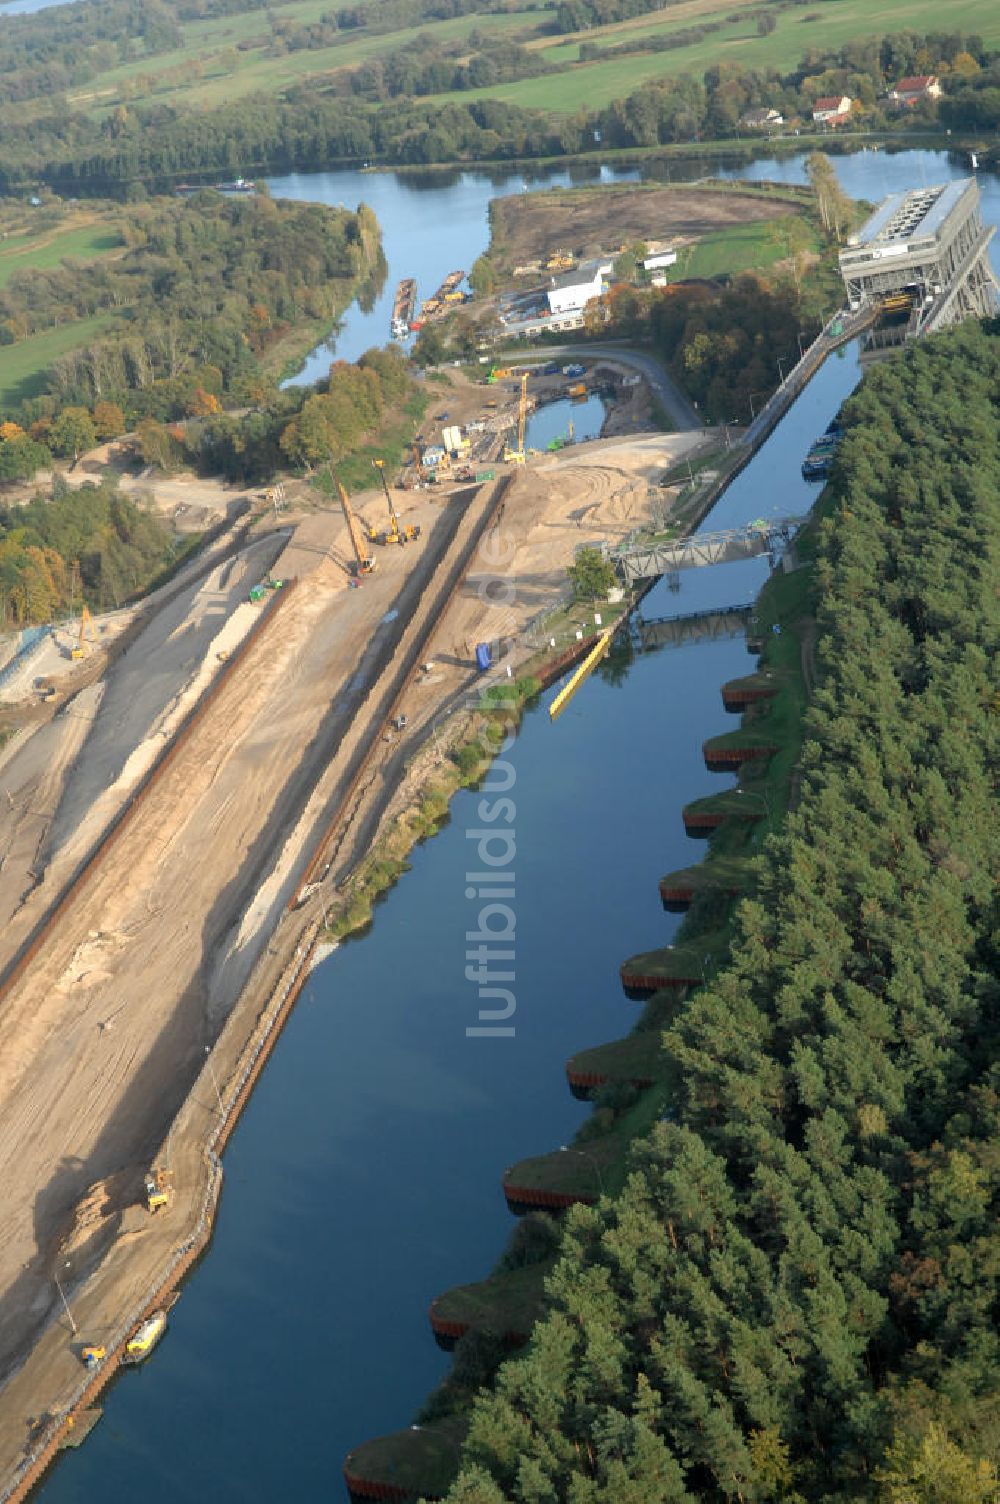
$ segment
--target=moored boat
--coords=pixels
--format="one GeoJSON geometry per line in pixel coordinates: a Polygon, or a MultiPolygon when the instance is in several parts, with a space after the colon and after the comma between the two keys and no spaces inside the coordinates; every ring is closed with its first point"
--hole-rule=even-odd
{"type": "Polygon", "coordinates": [[[134,1365],[143,1362],[150,1354],[164,1333],[167,1323],[167,1314],[165,1310],[158,1310],[145,1319],[125,1344],[125,1349],[121,1360],[124,1365],[134,1365]]]}
{"type": "Polygon", "coordinates": [[[405,339],[409,333],[416,302],[416,283],[414,278],[404,278],[399,284],[395,296],[391,324],[391,331],[394,338],[405,339]]]}

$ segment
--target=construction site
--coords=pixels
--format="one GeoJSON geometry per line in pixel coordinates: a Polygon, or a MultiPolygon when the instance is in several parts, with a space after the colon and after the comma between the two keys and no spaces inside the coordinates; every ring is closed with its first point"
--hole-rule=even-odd
{"type": "Polygon", "coordinates": [[[434,485],[419,465],[404,492],[382,467],[362,497],[290,492],[279,510],[272,495],[228,497],[231,518],[171,582],[138,604],[48,636],[3,682],[3,817],[0,841],[0,1166],[7,1212],[0,1233],[0,1498],[22,1498],[149,1318],[157,1314],[209,1236],[221,1175],[218,1156],[312,961],[340,887],[382,831],[419,792],[422,750],[432,735],[442,756],[482,688],[566,655],[566,642],[538,628],[567,598],[566,570],[581,544],[616,545],[664,507],[663,473],[713,440],[700,431],[600,440],[539,457],[525,452],[526,382],[513,379],[491,409],[481,387],[476,461],[448,458],[434,485]]]}

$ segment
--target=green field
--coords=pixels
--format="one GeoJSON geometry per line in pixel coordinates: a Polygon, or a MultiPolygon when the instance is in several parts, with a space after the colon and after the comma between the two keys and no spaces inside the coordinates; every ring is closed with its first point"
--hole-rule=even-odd
{"type": "MultiPolygon", "coordinates": [[[[154,79],[153,95],[192,105],[216,105],[253,92],[274,93],[312,77],[327,77],[338,70],[355,67],[371,58],[414,45],[417,38],[432,35],[441,42],[459,41],[474,30],[497,36],[531,32],[537,25],[536,15],[518,11],[493,15],[474,14],[383,33],[345,32],[342,40],[326,48],[306,49],[272,57],[262,45],[271,37],[266,12],[257,11],[218,20],[188,23],[184,28],[185,46],[151,59],[140,59],[102,74],[69,96],[70,102],[102,114],[124,99],[145,97],[145,90],[135,91],[139,80],[154,79]],[[257,40],[261,49],[235,54],[236,44],[257,40]]],[[[304,21],[315,20],[330,9],[328,0],[305,0],[304,4],[282,7],[280,15],[304,21]]]]}
{"type": "Polygon", "coordinates": [[[0,347],[0,413],[13,410],[23,401],[42,392],[45,387],[45,372],[55,359],[103,334],[115,320],[115,314],[105,314],[68,324],[36,335],[11,345],[0,347]]]}
{"type": "Polygon", "coordinates": [[[121,235],[98,222],[55,231],[46,236],[19,235],[0,242],[0,289],[19,270],[43,269],[58,265],[64,258],[95,259],[122,246],[121,235]]]}
{"type": "MultiPolygon", "coordinates": [[[[995,0],[954,0],[945,8],[936,0],[816,0],[816,5],[773,10],[777,28],[771,36],[759,37],[754,11],[759,0],[683,0],[669,9],[563,37],[547,35],[548,12],[520,9],[465,16],[387,31],[346,31],[332,46],[272,54],[271,12],[264,10],[183,23],[183,45],[167,53],[117,66],[68,94],[70,104],[101,116],[121,103],[153,96],[182,106],[207,107],[255,92],[276,93],[311,78],[328,79],[332,74],[404,47],[423,51],[422,39],[432,37],[442,44],[461,40],[473,30],[521,40],[548,62],[569,66],[567,72],[473,91],[435,96],[437,100],[488,97],[559,113],[604,106],[648,81],[686,72],[699,73],[725,59],[752,67],[790,68],[811,48],[824,49],[870,34],[903,30],[964,29],[980,33],[988,43],[1000,44],[1000,9],[995,0]],[[715,21],[728,23],[695,44],[657,53],[637,53],[589,63],[578,62],[580,42],[637,43],[715,21]]],[[[317,20],[330,11],[329,0],[295,0],[278,11],[279,18],[305,24],[317,20]]]]}
{"type": "MultiPolygon", "coordinates": [[[[659,53],[632,55],[573,66],[568,72],[552,77],[528,79],[487,89],[437,97],[467,101],[479,94],[518,105],[562,112],[601,107],[636,90],[643,82],[687,72],[699,74],[720,61],[737,62],[747,67],[790,69],[809,50],[838,46],[861,37],[895,31],[969,30],[981,34],[987,43],[1000,44],[1000,7],[995,0],[955,0],[943,10],[940,0],[880,0],[869,5],[860,0],[822,0],[814,7],[775,11],[776,29],[769,37],[757,36],[756,23],[748,19],[715,32],[693,45],[659,53]]],[[[652,25],[645,16],[630,34],[641,36],[662,35],[735,13],[732,0],[722,0],[717,4],[674,8],[661,25],[652,25]]],[[[565,39],[548,47],[538,41],[532,46],[554,61],[569,61],[579,49],[565,39]]],[[[586,32],[587,41],[625,41],[630,23],[586,32]]]]}
{"type": "Polygon", "coordinates": [[[820,246],[814,227],[801,216],[796,215],[768,221],[764,220],[734,226],[708,233],[695,243],[680,250],[677,264],[666,273],[668,282],[688,278],[712,278],[770,266],[799,250],[819,252],[820,246]]]}

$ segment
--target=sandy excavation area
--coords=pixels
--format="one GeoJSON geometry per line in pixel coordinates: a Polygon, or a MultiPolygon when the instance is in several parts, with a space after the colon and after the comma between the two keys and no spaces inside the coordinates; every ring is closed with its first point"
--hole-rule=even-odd
{"type": "Polygon", "coordinates": [[[778,217],[796,212],[794,203],[734,189],[730,191],[701,191],[696,188],[638,184],[618,186],[601,185],[599,189],[558,189],[494,200],[491,205],[493,258],[506,268],[529,264],[547,256],[558,245],[579,258],[596,255],[639,240],[674,242],[693,239],[720,228],[778,217]]]}
{"type": "Polygon", "coordinates": [[[0,1003],[0,1175],[6,1213],[0,1225],[0,1373],[4,1372],[58,1305],[50,1270],[70,1237],[73,1281],[84,1275],[117,1225],[114,1213],[140,1198],[142,1176],[288,895],[285,887],[249,928],[241,921],[318,778],[361,711],[368,690],[447,538],[448,506],[422,499],[402,512],[423,522],[427,547],[381,551],[379,571],[360,589],[350,589],[343,565],[345,530],[339,511],[308,517],[292,538],[264,538],[161,614],[103,681],[69,702],[64,715],[24,743],[2,772],[10,798],[0,812],[4,927],[0,964],[8,964],[28,930],[22,918],[40,889],[18,907],[32,869],[51,892],[110,811],[115,786],[162,745],[166,728],[248,612],[246,587],[269,568],[299,584],[269,598],[275,621],[260,633],[110,852],[90,872],[38,955],[0,1003]],[[70,1234],[77,1208],[93,1220],[95,1203],[104,1209],[90,1238],[70,1234]]]}

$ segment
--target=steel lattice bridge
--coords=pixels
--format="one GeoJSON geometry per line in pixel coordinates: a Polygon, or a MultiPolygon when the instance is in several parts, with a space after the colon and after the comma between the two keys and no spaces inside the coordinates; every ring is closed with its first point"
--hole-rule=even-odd
{"type": "Polygon", "coordinates": [[[653,578],[685,569],[742,561],[765,555],[780,555],[791,541],[795,533],[807,521],[806,516],[776,519],[759,519],[741,528],[723,531],[698,533],[682,539],[635,538],[616,548],[605,550],[624,586],[630,586],[640,580],[653,578]]]}

